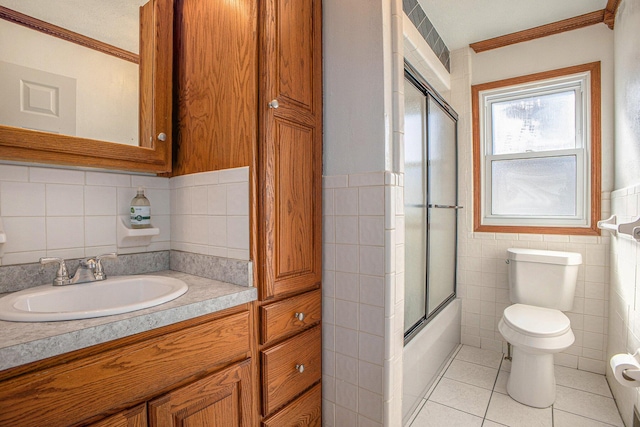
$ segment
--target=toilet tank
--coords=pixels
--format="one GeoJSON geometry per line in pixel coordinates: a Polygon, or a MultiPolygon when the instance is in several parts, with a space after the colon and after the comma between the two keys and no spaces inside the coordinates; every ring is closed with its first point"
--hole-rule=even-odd
{"type": "Polygon", "coordinates": [[[510,300],[514,303],[518,303],[567,311],[572,309],[579,266],[582,262],[582,256],[578,253],[517,248],[509,248],[507,252],[508,271],[510,294],[510,300]]]}

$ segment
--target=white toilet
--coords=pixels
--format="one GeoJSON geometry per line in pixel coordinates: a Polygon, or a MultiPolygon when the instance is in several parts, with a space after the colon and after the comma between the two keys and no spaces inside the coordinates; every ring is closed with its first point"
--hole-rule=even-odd
{"type": "Polygon", "coordinates": [[[510,299],[514,304],[506,308],[498,326],[499,331],[512,348],[512,360],[511,371],[507,385],[507,392],[516,401],[532,407],[544,408],[554,404],[556,393],[553,354],[565,350],[574,342],[575,338],[570,326],[570,321],[562,312],[572,309],[579,266],[582,262],[581,254],[577,253],[515,248],[507,249],[510,295],[510,299]]]}

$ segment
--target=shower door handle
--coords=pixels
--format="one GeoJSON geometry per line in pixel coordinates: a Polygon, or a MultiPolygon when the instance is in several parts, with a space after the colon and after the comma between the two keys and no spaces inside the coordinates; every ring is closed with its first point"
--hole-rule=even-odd
{"type": "Polygon", "coordinates": [[[428,205],[422,204],[408,204],[404,206],[406,207],[421,208],[429,208],[450,209],[462,209],[465,207],[458,205],[451,205],[429,204],[428,205]]]}
{"type": "Polygon", "coordinates": [[[458,205],[447,205],[433,204],[429,204],[428,207],[429,208],[449,209],[462,209],[465,207],[458,205]]]}

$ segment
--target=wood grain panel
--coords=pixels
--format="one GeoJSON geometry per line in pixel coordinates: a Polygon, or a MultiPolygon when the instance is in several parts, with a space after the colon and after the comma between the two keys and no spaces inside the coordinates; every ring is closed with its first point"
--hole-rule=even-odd
{"type": "Polygon", "coordinates": [[[521,31],[469,44],[469,46],[477,53],[535,39],[544,37],[589,26],[604,22],[605,16],[605,10],[600,10],[544,25],[521,31]]]}
{"type": "Polygon", "coordinates": [[[313,257],[313,208],[320,208],[313,205],[313,180],[314,168],[312,155],[314,139],[313,130],[295,124],[277,120],[276,125],[275,155],[276,161],[276,186],[277,213],[276,226],[278,233],[276,245],[279,249],[276,258],[276,281],[291,275],[307,273],[312,269],[313,257]]]}
{"type": "Polygon", "coordinates": [[[257,2],[252,0],[221,1],[176,0],[175,77],[174,87],[177,110],[176,115],[177,129],[174,147],[174,175],[179,175],[251,165],[255,155],[257,136],[257,2]]]}
{"type": "Polygon", "coordinates": [[[321,326],[319,325],[281,343],[261,352],[263,395],[263,415],[267,416],[321,379],[321,356],[321,326]],[[296,365],[304,365],[304,371],[300,372],[296,369],[296,365]]]}
{"type": "Polygon", "coordinates": [[[263,260],[258,273],[261,278],[260,299],[266,299],[307,290],[319,285],[321,280],[322,162],[322,91],[321,0],[266,0],[262,6],[261,58],[259,115],[260,119],[259,198],[259,255],[263,260]],[[268,103],[274,99],[278,100],[279,108],[268,108],[268,103]],[[298,46],[290,45],[294,37],[298,46]],[[307,49],[305,42],[311,43],[307,49]]]}
{"type": "Polygon", "coordinates": [[[149,148],[153,146],[153,118],[152,114],[153,102],[153,72],[154,38],[153,13],[152,2],[149,2],[140,7],[140,13],[139,17],[140,27],[139,47],[140,53],[139,76],[139,146],[149,148]]]}
{"type": "Polygon", "coordinates": [[[314,68],[314,57],[313,53],[314,43],[314,14],[313,1],[305,0],[276,0],[276,27],[278,43],[276,55],[278,62],[277,99],[281,102],[290,102],[298,108],[312,111],[314,107],[314,95],[315,91],[313,74],[314,68]]]}
{"type": "Polygon", "coordinates": [[[261,335],[263,344],[282,338],[305,329],[321,320],[322,310],[322,296],[320,290],[310,292],[289,298],[260,307],[261,313],[261,335]],[[302,313],[304,317],[301,321],[296,315],[296,313],[302,313]]]}
{"type": "Polygon", "coordinates": [[[147,407],[145,402],[131,409],[123,411],[108,418],[92,424],[89,427],[147,427],[147,407]]]}
{"type": "Polygon", "coordinates": [[[0,383],[0,425],[40,426],[47,425],[71,425],[101,414],[107,414],[145,400],[149,396],[170,390],[179,382],[191,377],[204,374],[240,356],[246,356],[250,350],[249,312],[242,312],[221,319],[164,335],[159,337],[53,367],[45,371],[20,376],[0,383]]]}
{"type": "Polygon", "coordinates": [[[262,427],[280,427],[284,426],[295,427],[320,427],[322,424],[321,412],[322,394],[321,386],[319,383],[303,395],[289,404],[271,417],[262,422],[262,427]]]}
{"type": "Polygon", "coordinates": [[[229,426],[252,427],[252,406],[250,382],[251,378],[250,359],[208,376],[189,385],[169,393],[149,403],[149,411],[150,427],[188,427],[192,426],[225,427],[229,426]]]}

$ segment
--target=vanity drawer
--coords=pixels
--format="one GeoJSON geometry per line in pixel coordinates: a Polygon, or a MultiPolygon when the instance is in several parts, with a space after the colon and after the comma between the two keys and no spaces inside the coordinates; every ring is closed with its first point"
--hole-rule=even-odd
{"type": "Polygon", "coordinates": [[[311,427],[321,427],[321,406],[322,398],[321,383],[317,385],[289,404],[269,418],[262,422],[262,427],[300,426],[311,427]]]}
{"type": "Polygon", "coordinates": [[[282,300],[261,307],[261,343],[264,344],[300,331],[320,321],[321,319],[321,290],[316,290],[307,293],[282,300]]]}
{"type": "Polygon", "coordinates": [[[262,405],[263,409],[263,415],[267,415],[285,404],[321,379],[321,324],[309,330],[284,341],[268,349],[261,352],[263,395],[262,405]]]}

